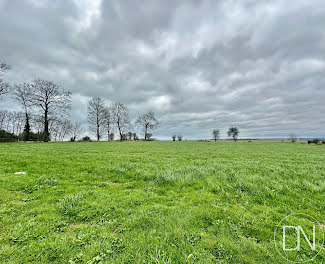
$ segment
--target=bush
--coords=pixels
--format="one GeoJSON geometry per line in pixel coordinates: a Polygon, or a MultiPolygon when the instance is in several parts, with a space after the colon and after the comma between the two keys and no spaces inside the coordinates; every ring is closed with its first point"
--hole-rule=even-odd
{"type": "Polygon", "coordinates": [[[0,130],[0,142],[14,142],[18,140],[18,137],[11,133],[7,132],[4,130],[0,130]]]}
{"type": "Polygon", "coordinates": [[[312,140],[308,140],[308,144],[325,144],[324,142],[325,142],[325,141],[319,140],[321,139],[314,139],[312,140]]]}
{"type": "MultiPolygon", "coordinates": [[[[30,132],[29,135],[29,140],[27,141],[44,141],[44,133],[42,132],[36,133],[30,132]]],[[[25,138],[25,134],[23,133],[19,135],[18,138],[21,141],[26,141],[24,140],[25,138]]]]}
{"type": "Polygon", "coordinates": [[[86,142],[91,142],[91,140],[89,136],[85,136],[79,141],[86,142]]]}

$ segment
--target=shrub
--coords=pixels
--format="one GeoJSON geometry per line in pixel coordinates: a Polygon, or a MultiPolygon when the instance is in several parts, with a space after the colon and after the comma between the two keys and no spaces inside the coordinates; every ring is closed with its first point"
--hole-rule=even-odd
{"type": "Polygon", "coordinates": [[[115,140],[114,139],[115,134],[113,132],[109,134],[109,140],[111,141],[115,140]]]}
{"type": "Polygon", "coordinates": [[[89,136],[85,136],[79,141],[86,142],[91,142],[91,140],[89,136]]]}
{"type": "Polygon", "coordinates": [[[315,138],[317,139],[309,140],[308,139],[308,144],[325,144],[325,141],[323,141],[319,139],[315,138]]]}
{"type": "Polygon", "coordinates": [[[0,142],[13,142],[18,140],[18,137],[11,133],[7,132],[4,130],[0,130],[0,142]]]}

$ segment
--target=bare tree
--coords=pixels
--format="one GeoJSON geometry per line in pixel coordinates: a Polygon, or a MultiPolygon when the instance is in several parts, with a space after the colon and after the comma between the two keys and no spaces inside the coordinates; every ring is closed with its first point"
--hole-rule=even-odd
{"type": "MultiPolygon", "coordinates": [[[[10,88],[10,85],[4,81],[4,80],[0,78],[0,96],[8,92],[10,88]]],[[[0,62],[0,76],[1,76],[7,71],[11,69],[12,68],[8,65],[2,62],[0,62]]]]}
{"type": "Polygon", "coordinates": [[[34,131],[38,134],[39,134],[44,130],[44,126],[43,117],[41,115],[35,114],[31,114],[31,116],[30,117],[32,126],[30,127],[34,128],[34,131]]]}
{"type": "Polygon", "coordinates": [[[63,141],[71,131],[72,130],[72,126],[73,126],[70,120],[64,119],[66,120],[60,120],[59,125],[59,140],[63,141]]]}
{"type": "Polygon", "coordinates": [[[144,132],[144,139],[147,140],[149,131],[154,129],[158,127],[159,123],[155,115],[152,111],[149,112],[144,114],[138,117],[137,121],[136,119],[136,123],[144,132]]]}
{"type": "Polygon", "coordinates": [[[52,137],[55,141],[58,140],[62,141],[67,138],[67,136],[71,133],[73,125],[70,120],[66,119],[60,120],[62,119],[54,118],[56,119],[52,119],[50,123],[49,130],[52,137]]]}
{"type": "Polygon", "coordinates": [[[10,111],[4,110],[0,110],[0,130],[4,130],[12,134],[18,135],[21,133],[22,123],[23,123],[22,112],[10,111]]]}
{"type": "Polygon", "coordinates": [[[21,111],[17,113],[16,124],[15,134],[17,135],[21,135],[24,131],[25,117],[25,116],[24,112],[21,112],[21,111]]]}
{"type": "Polygon", "coordinates": [[[5,126],[7,118],[8,118],[9,112],[8,110],[0,110],[0,130],[5,130],[5,126]]]}
{"type": "Polygon", "coordinates": [[[94,133],[95,131],[96,135],[97,141],[99,141],[101,137],[101,129],[103,122],[103,116],[105,109],[104,100],[98,97],[95,97],[90,100],[88,104],[88,121],[90,124],[90,128],[94,133]]]}
{"type": "Polygon", "coordinates": [[[11,130],[12,134],[19,135],[21,134],[22,130],[22,126],[24,118],[24,114],[23,112],[19,112],[13,111],[11,117],[12,117],[10,121],[11,121],[11,130]]]}
{"type": "Polygon", "coordinates": [[[124,131],[130,127],[130,125],[129,116],[127,107],[120,103],[115,103],[111,105],[113,121],[116,123],[119,133],[121,142],[125,137],[122,135],[126,132],[124,131]]]}
{"type": "Polygon", "coordinates": [[[151,139],[152,137],[152,133],[147,133],[146,136],[146,140],[150,140],[149,141],[153,139],[151,139]]]}
{"type": "Polygon", "coordinates": [[[174,141],[176,141],[177,135],[172,135],[173,142],[174,141]]]}
{"type": "Polygon", "coordinates": [[[49,124],[49,132],[51,136],[52,140],[56,141],[60,139],[61,122],[60,120],[56,118],[52,118],[50,123],[49,124]]]}
{"type": "Polygon", "coordinates": [[[218,140],[220,136],[220,130],[218,129],[214,129],[212,133],[214,141],[216,142],[216,140],[218,140]]]}
{"type": "Polygon", "coordinates": [[[239,131],[237,127],[230,127],[227,133],[229,137],[231,136],[236,143],[237,139],[237,138],[239,134],[239,131]]]}
{"type": "Polygon", "coordinates": [[[180,134],[177,136],[178,140],[178,141],[182,141],[183,137],[184,136],[180,134]]]}
{"type": "Polygon", "coordinates": [[[72,125],[71,130],[71,141],[76,141],[76,140],[84,131],[81,125],[81,123],[77,122],[76,122],[72,125]]]}
{"type": "Polygon", "coordinates": [[[112,117],[112,109],[109,107],[104,107],[103,114],[103,125],[104,129],[107,134],[107,140],[110,141],[110,133],[112,129],[113,118],[112,117]]]}
{"type": "Polygon", "coordinates": [[[293,143],[295,143],[297,141],[297,137],[296,134],[292,133],[291,132],[288,136],[288,140],[293,143]]]}
{"type": "Polygon", "coordinates": [[[50,81],[45,80],[41,79],[36,79],[31,83],[32,89],[32,94],[31,98],[33,105],[40,108],[43,114],[44,128],[43,135],[45,143],[50,140],[49,128],[49,124],[50,116],[54,116],[55,114],[62,113],[66,113],[71,107],[71,95],[70,91],[66,91],[57,85],[50,81]]]}
{"type": "Polygon", "coordinates": [[[30,136],[30,123],[29,118],[30,120],[30,114],[32,103],[31,97],[32,95],[32,90],[31,85],[27,83],[25,83],[21,84],[15,85],[13,91],[15,100],[20,103],[23,108],[25,115],[25,123],[23,135],[23,139],[24,141],[28,141],[30,136]]]}
{"type": "Polygon", "coordinates": [[[6,131],[9,132],[11,131],[12,120],[14,119],[14,113],[12,111],[8,111],[5,121],[5,122],[4,126],[6,131]]]}

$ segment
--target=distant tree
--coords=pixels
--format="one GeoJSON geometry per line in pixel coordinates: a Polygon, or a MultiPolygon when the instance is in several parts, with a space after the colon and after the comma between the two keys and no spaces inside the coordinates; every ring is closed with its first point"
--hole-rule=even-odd
{"type": "Polygon", "coordinates": [[[152,134],[153,133],[147,133],[146,136],[146,140],[151,140],[152,134]]]}
{"type": "Polygon", "coordinates": [[[62,141],[66,138],[69,133],[71,133],[71,132],[73,125],[70,120],[64,119],[66,120],[60,120],[60,128],[59,139],[62,141]]]}
{"type": "Polygon", "coordinates": [[[178,141],[182,141],[183,137],[184,136],[180,134],[177,136],[178,140],[178,141]]]}
{"type": "Polygon", "coordinates": [[[90,125],[90,129],[94,132],[96,133],[97,142],[98,141],[99,141],[101,137],[101,129],[103,122],[104,122],[103,117],[105,110],[105,105],[103,99],[99,98],[100,97],[95,97],[90,100],[88,104],[88,121],[90,125]]]}
{"type": "Polygon", "coordinates": [[[82,127],[80,122],[76,122],[72,124],[70,133],[71,137],[71,141],[76,141],[76,140],[84,131],[82,127]]]}
{"type": "Polygon", "coordinates": [[[103,127],[105,131],[107,134],[107,139],[109,142],[110,138],[110,132],[112,128],[113,121],[112,114],[112,109],[109,107],[104,107],[103,114],[103,127]]]}
{"type": "Polygon", "coordinates": [[[50,140],[49,125],[50,116],[61,115],[66,113],[71,107],[71,91],[66,91],[57,85],[50,81],[45,80],[41,79],[35,79],[31,84],[32,90],[31,101],[33,105],[40,108],[43,114],[44,129],[43,134],[43,138],[44,142],[48,142],[50,140]]]}
{"type": "Polygon", "coordinates": [[[176,141],[177,136],[176,135],[172,135],[173,142],[174,141],[176,141]]]}
{"type": "Polygon", "coordinates": [[[1,110],[0,108],[0,130],[5,130],[5,128],[6,120],[8,119],[9,111],[7,110],[1,110]]]}
{"type": "MultiPolygon", "coordinates": [[[[0,79],[0,96],[6,93],[10,90],[10,85],[7,83],[1,78],[0,79]]],[[[0,62],[0,77],[7,71],[11,69],[12,68],[8,65],[2,62],[0,62]]]]}
{"type": "Polygon", "coordinates": [[[131,141],[133,137],[133,133],[132,132],[128,132],[127,135],[127,139],[131,141]]]}
{"type": "Polygon", "coordinates": [[[120,137],[120,141],[128,140],[127,139],[127,134],[123,133],[121,139],[120,137]]]}
{"type": "Polygon", "coordinates": [[[23,139],[24,141],[28,141],[30,136],[30,113],[32,105],[32,89],[31,85],[27,83],[22,83],[24,84],[19,84],[14,86],[13,92],[15,100],[19,103],[20,103],[23,108],[25,115],[25,124],[23,134],[23,139]]]}
{"type": "Polygon", "coordinates": [[[86,142],[90,142],[91,140],[89,136],[84,136],[81,140],[81,141],[86,142]]]}
{"type": "Polygon", "coordinates": [[[154,113],[155,112],[150,111],[150,112],[144,114],[138,117],[137,121],[136,119],[136,124],[144,131],[145,139],[145,140],[149,139],[146,137],[150,134],[149,131],[150,131],[157,128],[159,124],[159,123],[154,113]]]}
{"type": "Polygon", "coordinates": [[[114,137],[115,135],[112,131],[109,135],[109,140],[112,141],[114,140],[114,137]]]}
{"type": "Polygon", "coordinates": [[[237,127],[230,127],[227,133],[229,137],[233,137],[233,139],[236,143],[237,139],[238,135],[239,135],[239,131],[237,127]]]}
{"type": "Polygon", "coordinates": [[[297,141],[297,137],[296,134],[292,133],[291,132],[288,136],[288,140],[293,143],[295,143],[297,141]]]}
{"type": "Polygon", "coordinates": [[[62,119],[56,118],[55,119],[51,119],[49,130],[52,137],[55,141],[58,140],[62,141],[71,133],[72,127],[73,126],[70,120],[66,119],[60,120],[62,119]]]}
{"type": "Polygon", "coordinates": [[[130,125],[129,116],[127,107],[120,103],[113,103],[111,107],[112,111],[112,116],[113,120],[117,126],[119,133],[121,142],[123,139],[124,141],[126,137],[122,135],[126,132],[124,131],[130,127],[130,125]]]}
{"type": "Polygon", "coordinates": [[[17,111],[0,110],[0,129],[12,134],[18,135],[22,133],[22,128],[24,120],[23,116],[23,112],[17,111]]]}
{"type": "Polygon", "coordinates": [[[214,129],[212,133],[214,141],[216,142],[216,140],[218,140],[220,136],[220,130],[218,129],[214,129]]]}
{"type": "Polygon", "coordinates": [[[5,124],[4,123],[5,129],[8,133],[9,132],[13,129],[11,129],[12,122],[14,118],[14,113],[12,111],[8,111],[8,113],[6,117],[5,124]]]}
{"type": "Polygon", "coordinates": [[[36,114],[31,114],[30,117],[31,127],[33,127],[35,131],[38,135],[40,135],[44,129],[44,124],[42,115],[36,114]]]}
{"type": "Polygon", "coordinates": [[[132,137],[133,135],[133,139],[134,141],[138,140],[138,137],[136,133],[133,133],[132,137]]]}
{"type": "Polygon", "coordinates": [[[18,112],[14,111],[13,113],[13,117],[11,121],[12,123],[12,133],[16,135],[20,135],[20,138],[23,131],[24,116],[24,113],[20,111],[18,112]]]}
{"type": "Polygon", "coordinates": [[[60,120],[56,118],[52,118],[50,123],[49,124],[49,134],[51,135],[51,139],[55,141],[59,140],[60,130],[60,125],[61,127],[60,120]]]}

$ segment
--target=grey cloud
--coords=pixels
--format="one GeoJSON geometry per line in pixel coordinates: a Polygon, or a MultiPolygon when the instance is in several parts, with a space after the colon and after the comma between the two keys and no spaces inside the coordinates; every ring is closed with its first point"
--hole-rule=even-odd
{"type": "MultiPolygon", "coordinates": [[[[224,137],[229,125],[238,125],[244,137],[272,137],[285,136],[292,131],[303,136],[324,136],[325,62],[324,48],[325,44],[324,22],[325,8],[321,0],[310,1],[304,0],[289,2],[284,0],[268,1],[142,1],[93,1],[89,0],[75,1],[0,0],[1,43],[0,48],[0,58],[13,66],[13,70],[6,77],[11,82],[27,81],[37,77],[48,78],[73,92],[72,118],[86,123],[85,115],[87,100],[93,96],[101,96],[108,102],[119,101],[128,105],[133,119],[139,114],[152,109],[159,114],[162,126],[155,134],[161,138],[169,137],[173,133],[182,133],[188,138],[210,137],[212,128],[221,128],[224,137]]],[[[4,106],[10,103],[0,101],[4,106]]]]}

